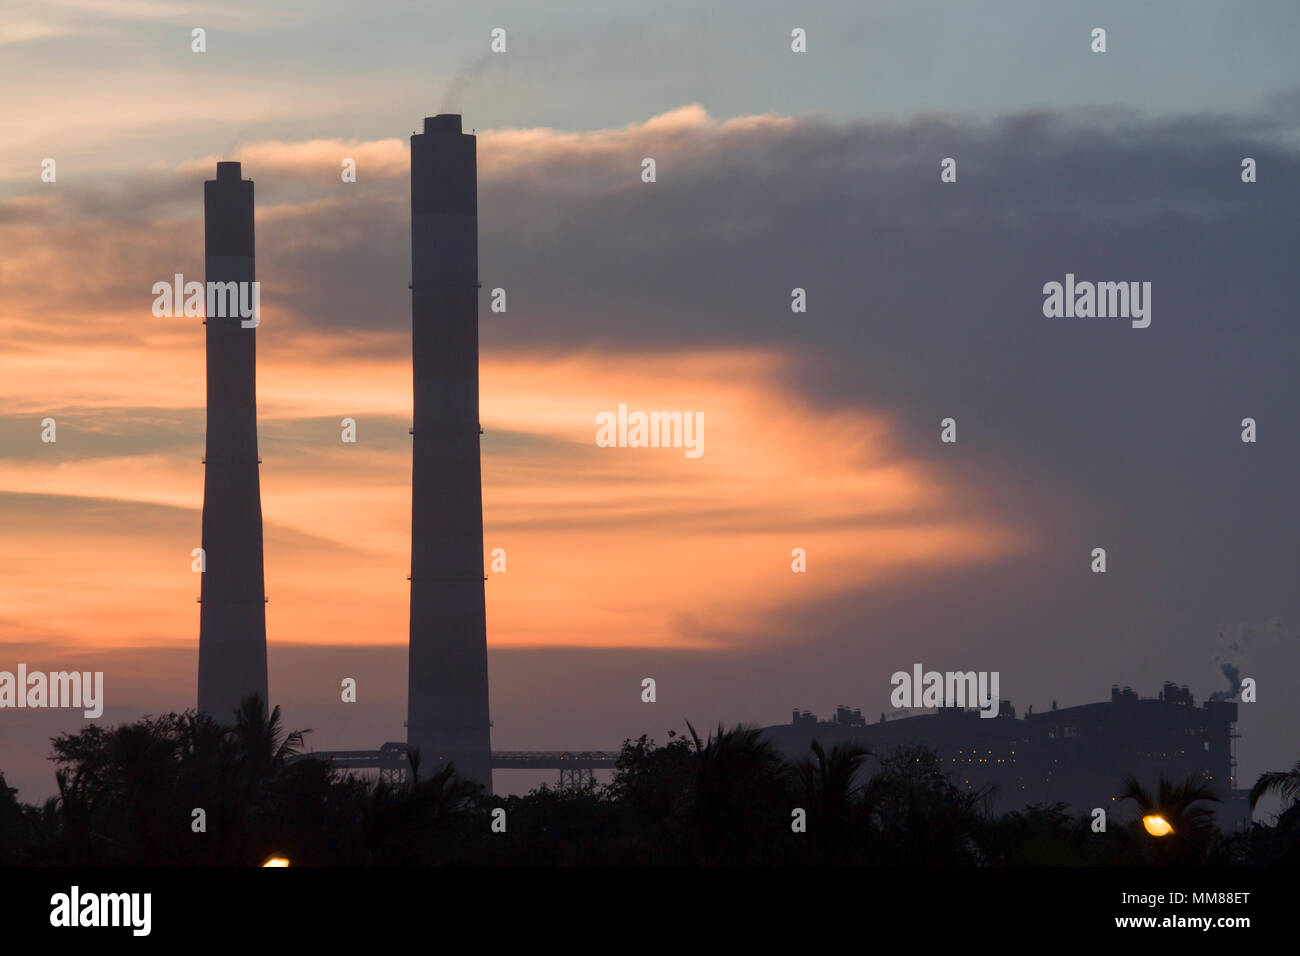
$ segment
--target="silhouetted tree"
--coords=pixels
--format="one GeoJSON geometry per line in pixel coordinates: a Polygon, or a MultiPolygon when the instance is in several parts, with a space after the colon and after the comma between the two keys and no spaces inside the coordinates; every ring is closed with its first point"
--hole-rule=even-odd
{"type": "Polygon", "coordinates": [[[23,807],[16,798],[17,790],[8,786],[2,773],[0,773],[0,865],[9,865],[25,862],[24,852],[32,841],[31,823],[23,807]]]}
{"type": "Polygon", "coordinates": [[[310,730],[284,731],[281,724],[280,709],[278,705],[268,713],[259,696],[255,694],[244,699],[235,713],[235,719],[229,735],[236,748],[240,781],[248,788],[264,786],[275,779],[288,765],[289,759],[301,753],[304,737],[310,730]]]}
{"type": "Polygon", "coordinates": [[[1278,819],[1279,827],[1294,827],[1300,819],[1300,761],[1293,768],[1287,771],[1263,773],[1252,787],[1249,796],[1250,810],[1254,810],[1259,800],[1269,794],[1277,794],[1286,805],[1278,819]]]}
{"type": "Polygon", "coordinates": [[[1245,859],[1266,863],[1300,864],[1300,761],[1289,771],[1266,772],[1259,777],[1250,792],[1250,807],[1253,812],[1261,798],[1273,793],[1281,798],[1284,805],[1273,826],[1255,824],[1239,841],[1241,854],[1245,859]]]}
{"type": "Polygon", "coordinates": [[[908,746],[898,748],[882,761],[875,812],[881,838],[882,862],[898,865],[976,865],[985,861],[977,837],[986,822],[983,811],[989,789],[961,790],[952,783],[935,750],[924,746],[908,746]]]}
{"type": "Polygon", "coordinates": [[[1131,861],[1125,856],[1126,841],[1116,841],[1113,834],[1092,832],[1092,815],[1072,816],[1065,801],[1051,804],[1032,804],[989,821],[980,840],[993,863],[1006,866],[1051,866],[1118,865],[1131,861]]]}
{"type": "MultiPolygon", "coordinates": [[[[663,747],[644,737],[624,742],[612,784],[593,788],[540,787],[521,797],[491,796],[448,765],[421,779],[419,753],[410,753],[412,776],[406,785],[376,783],[300,754],[304,732],[283,730],[279,711],[250,698],[225,725],[193,712],[146,718],[114,727],[90,726],[52,741],[59,795],[38,807],[21,804],[0,776],[0,862],[53,865],[186,864],[257,865],[273,852],[300,864],[347,865],[821,864],[958,866],[1296,862],[1300,841],[1263,824],[1224,839],[1214,827],[1210,806],[1217,798],[1202,780],[1161,781],[1154,795],[1130,777],[1124,791],[1143,813],[1160,813],[1174,829],[1174,836],[1152,839],[1137,822],[1093,835],[1089,816],[1071,817],[1064,804],[1030,806],[995,818],[988,811],[989,790],[957,786],[933,749],[898,747],[868,774],[866,749],[810,742],[810,757],[796,766],[787,763],[757,728],[720,726],[704,740],[688,722],[686,737],[670,732],[663,747]],[[492,809],[506,809],[510,838],[491,834],[492,809]],[[800,806],[808,813],[807,833],[792,833],[790,812],[800,806]],[[194,832],[191,813],[205,810],[207,832],[194,832]]],[[[1296,820],[1300,765],[1294,771],[1263,775],[1252,792],[1252,802],[1273,791],[1291,801],[1282,819],[1296,820]]]]}
{"type": "MultiPolygon", "coordinates": [[[[409,786],[401,789],[380,783],[371,788],[363,804],[363,825],[369,850],[367,862],[389,865],[444,862],[473,862],[462,858],[462,848],[445,839],[459,832],[463,838],[468,832],[469,814],[482,812],[483,789],[475,782],[458,776],[453,765],[447,764],[428,777],[413,776],[409,786]]],[[[421,762],[417,754],[412,762],[414,772],[421,762]]]]}
{"type": "Polygon", "coordinates": [[[716,732],[703,741],[688,721],[687,726],[695,749],[691,756],[686,810],[690,825],[691,862],[711,864],[739,864],[769,862],[780,855],[771,852],[777,844],[789,845],[792,798],[791,787],[792,770],[758,728],[740,725],[728,730],[720,723],[716,732]]]}
{"type": "Polygon", "coordinates": [[[616,763],[614,779],[606,790],[607,796],[619,809],[625,836],[620,838],[627,862],[643,864],[664,864],[681,862],[687,854],[689,789],[693,772],[691,765],[693,754],[690,742],[669,730],[667,744],[658,746],[644,734],[635,741],[625,740],[616,763]]]}
{"type": "MultiPolygon", "coordinates": [[[[1131,773],[1124,779],[1119,800],[1132,800],[1137,804],[1140,816],[1159,815],[1172,827],[1172,834],[1162,837],[1146,837],[1146,852],[1153,862],[1182,864],[1205,861],[1211,849],[1215,833],[1213,808],[1202,804],[1221,802],[1220,798],[1206,782],[1194,776],[1176,784],[1162,773],[1154,795],[1131,773]]],[[[1135,835],[1143,825],[1139,820],[1130,827],[1135,835]]]]}
{"type": "Polygon", "coordinates": [[[863,810],[862,801],[855,799],[864,788],[856,780],[870,750],[863,745],[836,745],[828,756],[818,741],[812,740],[810,747],[812,755],[799,769],[799,783],[804,805],[808,813],[810,840],[815,846],[821,862],[844,862],[850,858],[858,840],[853,838],[863,810]]]}

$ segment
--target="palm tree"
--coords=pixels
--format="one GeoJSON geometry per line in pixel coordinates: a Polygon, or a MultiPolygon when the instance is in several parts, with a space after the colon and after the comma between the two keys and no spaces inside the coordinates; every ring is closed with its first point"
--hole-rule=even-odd
{"type": "Polygon", "coordinates": [[[441,862],[467,842],[465,829],[471,822],[470,812],[475,809],[483,795],[483,788],[476,782],[459,776],[451,763],[444,765],[425,778],[417,776],[421,758],[417,749],[408,752],[412,775],[410,785],[405,788],[394,788],[381,783],[371,788],[361,805],[362,826],[371,864],[387,865],[426,864],[430,862],[441,862]]]}
{"type": "Polygon", "coordinates": [[[692,828],[693,852],[698,862],[738,864],[760,855],[756,837],[782,823],[788,828],[790,770],[770,740],[765,739],[758,728],[740,724],[728,731],[720,722],[716,733],[703,742],[691,724],[686,722],[694,747],[689,764],[688,803],[692,828]]]}
{"type": "Polygon", "coordinates": [[[1261,775],[1251,790],[1249,800],[1251,811],[1255,809],[1258,800],[1267,794],[1277,794],[1287,805],[1277,817],[1273,834],[1277,852],[1283,853],[1293,862],[1300,854],[1300,761],[1291,770],[1283,772],[1267,772],[1261,775]]]}
{"type": "Polygon", "coordinates": [[[1159,816],[1168,823],[1172,831],[1173,841],[1157,838],[1166,849],[1159,852],[1167,862],[1190,862],[1195,859],[1204,860],[1214,836],[1214,809],[1201,804],[1221,802],[1218,794],[1202,779],[1194,776],[1176,784],[1162,773],[1154,796],[1140,782],[1135,775],[1129,774],[1124,780],[1119,799],[1136,801],[1141,817],[1159,816]]]}
{"type": "Polygon", "coordinates": [[[240,766],[240,779],[247,790],[255,790],[281,773],[293,757],[301,753],[304,737],[311,729],[284,732],[281,722],[280,709],[278,705],[268,715],[259,695],[253,694],[243,699],[235,712],[235,722],[228,730],[229,737],[236,750],[240,766]]]}
{"type": "Polygon", "coordinates": [[[1277,820],[1280,826],[1285,820],[1287,825],[1292,825],[1300,815],[1300,760],[1290,771],[1268,772],[1262,774],[1251,789],[1249,797],[1250,810],[1254,810],[1258,801],[1267,794],[1276,794],[1288,805],[1277,820]]]}
{"type": "Polygon", "coordinates": [[[811,745],[812,758],[799,768],[799,781],[806,807],[809,811],[815,839],[824,860],[834,856],[842,857],[849,849],[849,842],[845,838],[853,821],[854,797],[864,789],[854,783],[860,768],[871,752],[867,747],[856,744],[836,745],[828,756],[818,741],[812,740],[811,745]]]}

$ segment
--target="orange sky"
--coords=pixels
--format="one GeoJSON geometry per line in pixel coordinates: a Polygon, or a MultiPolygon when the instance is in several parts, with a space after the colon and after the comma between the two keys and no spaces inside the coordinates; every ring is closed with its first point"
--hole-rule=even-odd
{"type": "MultiPolygon", "coordinates": [[[[506,548],[507,572],[489,575],[490,640],[495,644],[675,645],[761,632],[764,614],[786,602],[864,586],[910,570],[998,557],[1016,545],[1012,531],[962,514],[959,498],[919,465],[893,456],[887,420],[846,412],[828,418],[780,389],[781,359],[757,353],[686,353],[622,358],[594,354],[483,362],[485,549],[506,548]],[[623,401],[631,408],[702,411],[705,454],[689,460],[680,449],[596,448],[595,415],[623,401]],[[506,431],[540,439],[521,450],[500,447],[495,436],[506,431]],[[808,551],[808,574],[791,572],[791,548],[808,551]]],[[[271,640],[399,643],[406,633],[410,450],[392,439],[395,422],[409,417],[409,362],[339,362],[332,368],[295,361],[272,346],[273,323],[259,329],[264,512],[271,640]],[[357,419],[359,442],[345,446],[331,420],[357,419]]],[[[4,402],[30,416],[32,448],[0,462],[0,492],[108,499],[105,514],[85,499],[60,515],[14,509],[5,539],[0,606],[72,636],[116,644],[153,640],[193,641],[198,614],[189,550],[197,545],[202,486],[201,447],[54,460],[39,441],[40,412],[31,401],[47,361],[38,355],[6,379],[4,402]],[[130,530],[150,504],[180,509],[130,530]]],[[[197,332],[167,348],[113,354],[98,347],[60,350],[59,365],[88,376],[77,395],[79,410],[60,425],[58,449],[83,441],[82,418],[110,431],[119,406],[194,414],[202,392],[202,339],[197,332]],[[138,377],[111,373],[134,365],[150,371],[138,377]]]]}
{"type": "MultiPolygon", "coordinates": [[[[692,349],[653,352],[484,353],[481,368],[486,552],[506,548],[507,572],[491,574],[487,589],[489,642],[495,646],[699,646],[763,640],[765,619],[785,604],[888,584],[892,576],[1000,559],[1026,546],[1023,533],[903,451],[887,414],[812,406],[789,388],[796,359],[773,351],[692,349]],[[595,416],[622,403],[636,409],[703,413],[705,454],[689,460],[680,449],[597,448],[595,416]],[[807,551],[808,574],[791,572],[793,548],[807,551]]],[[[141,286],[202,265],[192,249],[175,250],[175,235],[201,234],[194,221],[125,223],[120,234],[49,199],[26,196],[9,202],[44,210],[45,225],[13,229],[0,244],[1,277],[14,294],[0,306],[0,416],[12,445],[0,459],[0,573],[1,641],[40,631],[110,646],[196,640],[198,613],[190,550],[199,545],[203,441],[203,341],[199,319],[154,318],[143,290],[137,307],[75,311],[87,291],[129,272],[141,286]],[[60,423],[56,446],[40,443],[40,420],[49,415],[60,423]],[[65,249],[76,241],[94,250],[70,264],[65,249]]],[[[407,631],[411,378],[407,336],[316,327],[309,315],[291,313],[266,295],[257,345],[269,640],[273,642],[401,643],[407,631]],[[341,443],[339,421],[357,419],[358,444],[341,443]]],[[[547,162],[591,161],[630,149],[645,132],[707,151],[714,137],[743,137],[782,119],[753,116],[719,125],[697,107],[687,107],[638,126],[583,134],[521,129],[483,136],[480,150],[484,179],[547,162]]],[[[406,174],[405,143],[388,139],[372,143],[258,143],[236,153],[262,177],[286,172],[310,179],[342,153],[360,157],[365,175],[397,183],[406,174]]],[[[259,193],[258,230],[319,208],[319,197],[270,199],[259,193]]],[[[182,164],[176,175],[212,168],[207,158],[182,164]]]]}

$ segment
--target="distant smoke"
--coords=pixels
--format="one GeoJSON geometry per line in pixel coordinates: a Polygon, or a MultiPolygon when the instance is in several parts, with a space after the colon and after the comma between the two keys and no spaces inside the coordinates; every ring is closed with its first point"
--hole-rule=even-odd
{"type": "Polygon", "coordinates": [[[1242,669],[1250,665],[1255,651],[1262,646],[1273,646],[1288,640],[1300,642],[1300,628],[1284,626],[1279,618],[1273,618],[1261,625],[1240,624],[1219,632],[1219,650],[1212,658],[1230,684],[1230,690],[1213,692],[1210,700],[1223,700],[1235,697],[1240,692],[1242,669]]]}
{"type": "Polygon", "coordinates": [[[466,94],[479,78],[485,73],[492,53],[482,55],[467,67],[458,72],[449,80],[438,113],[462,113],[466,94]]]}
{"type": "Polygon", "coordinates": [[[1220,662],[1220,668],[1222,672],[1229,681],[1232,688],[1228,691],[1217,691],[1211,694],[1211,700],[1221,700],[1235,697],[1239,691],[1241,685],[1239,668],[1230,662],[1220,662]]]}

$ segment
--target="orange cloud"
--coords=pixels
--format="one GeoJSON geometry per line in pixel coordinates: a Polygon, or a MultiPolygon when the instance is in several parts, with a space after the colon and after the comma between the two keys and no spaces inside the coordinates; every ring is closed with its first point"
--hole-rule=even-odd
{"type": "MultiPolygon", "coordinates": [[[[999,559],[1024,546],[1023,534],[1006,522],[982,516],[965,495],[920,463],[902,457],[887,418],[853,409],[826,414],[782,388],[790,360],[768,352],[706,352],[627,356],[601,354],[486,358],[481,371],[486,549],[506,549],[507,573],[488,575],[489,640],[495,645],[697,646],[720,635],[762,635],[765,619],[784,605],[886,584],[892,577],[999,559]],[[597,448],[596,415],[621,403],[635,409],[703,413],[703,456],[690,460],[681,449],[597,448]],[[808,573],[791,572],[793,548],[807,551],[808,573]]],[[[395,439],[393,421],[410,420],[409,360],[354,360],[306,346],[264,354],[259,374],[262,397],[263,494],[271,640],[337,643],[399,642],[405,638],[410,492],[409,448],[395,439]],[[344,447],[334,423],[346,416],[358,419],[360,443],[344,447]]],[[[179,516],[167,527],[139,527],[130,508],[116,524],[87,526],[65,510],[5,539],[25,557],[5,566],[0,602],[68,632],[113,644],[143,634],[193,640],[191,550],[198,542],[202,481],[197,434],[169,449],[52,460],[33,423],[31,453],[0,460],[0,491],[169,506],[179,516]]],[[[135,355],[170,370],[158,382],[101,374],[80,398],[92,406],[158,404],[193,411],[202,397],[201,339],[194,334],[172,353],[135,355]]]]}
{"type": "MultiPolygon", "coordinates": [[[[729,146],[731,139],[793,129],[799,120],[774,114],[742,116],[722,121],[714,120],[700,103],[691,103],[618,128],[574,132],[545,127],[486,129],[477,131],[479,175],[486,178],[511,174],[524,167],[558,161],[620,160],[635,154],[649,143],[668,154],[687,148],[694,152],[729,146]]],[[[370,141],[324,138],[297,142],[266,140],[239,145],[230,155],[212,155],[180,164],[175,171],[184,175],[210,175],[218,160],[236,160],[264,172],[307,174],[326,170],[337,173],[342,157],[356,158],[359,175],[398,179],[409,174],[409,143],[404,137],[370,141]]]]}
{"type": "MultiPolygon", "coordinates": [[[[818,407],[791,390],[795,359],[770,350],[712,349],[651,353],[485,354],[480,368],[486,550],[505,548],[508,570],[488,580],[489,640],[495,645],[676,646],[763,639],[773,614],[783,608],[1007,557],[1030,545],[1011,517],[991,513],[973,490],[907,454],[894,421],[875,409],[818,407]],[[622,405],[635,409],[702,413],[705,453],[692,460],[679,449],[597,448],[596,415],[622,405]],[[794,548],[807,553],[807,574],[791,573],[794,548]]],[[[149,282],[201,266],[198,225],[142,221],[122,227],[58,216],[59,203],[27,197],[0,204],[17,224],[0,242],[0,281],[15,291],[0,315],[0,350],[8,357],[0,388],[0,425],[20,438],[0,462],[0,603],[13,619],[109,645],[147,640],[194,641],[198,629],[189,550],[199,545],[204,367],[202,326],[197,319],[153,318],[149,282]],[[124,305],[85,311],[86,292],[116,281],[124,305]],[[48,414],[61,421],[58,446],[39,443],[39,420],[48,414]]],[[[258,390],[270,640],[389,644],[405,640],[409,559],[411,375],[408,334],[315,326],[285,295],[285,311],[258,335],[258,390]],[[360,442],[346,447],[338,439],[343,417],[357,419],[360,442]]],[[[792,120],[758,116],[718,123],[693,104],[621,129],[569,134],[546,129],[487,131],[481,139],[481,169],[489,179],[538,163],[594,161],[607,177],[627,174],[612,158],[637,156],[648,135],[671,154],[705,150],[792,120]]],[[[364,175],[397,179],[407,174],[407,144],[391,140],[248,144],[235,155],[273,173],[336,168],[341,155],[356,156],[364,175]]],[[[296,216],[329,198],[309,197],[259,209],[261,219],[296,216]]],[[[183,176],[212,170],[211,158],[181,165],[183,176]]]]}

